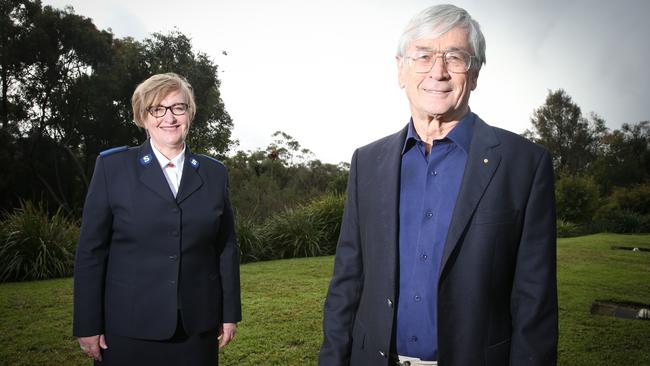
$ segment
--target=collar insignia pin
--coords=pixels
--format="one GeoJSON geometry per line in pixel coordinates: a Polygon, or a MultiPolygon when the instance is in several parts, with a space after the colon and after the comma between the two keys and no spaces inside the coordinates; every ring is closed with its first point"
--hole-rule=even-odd
{"type": "Polygon", "coordinates": [[[198,168],[199,164],[199,162],[194,158],[193,157],[190,161],[190,163],[194,168],[198,168]]]}
{"type": "Polygon", "coordinates": [[[145,166],[149,164],[150,163],[152,159],[151,154],[146,154],[148,155],[143,156],[140,160],[141,165],[145,166]]]}

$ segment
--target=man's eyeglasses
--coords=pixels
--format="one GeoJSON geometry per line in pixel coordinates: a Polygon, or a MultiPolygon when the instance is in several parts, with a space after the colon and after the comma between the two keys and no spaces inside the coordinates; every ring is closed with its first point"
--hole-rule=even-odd
{"type": "Polygon", "coordinates": [[[439,56],[442,58],[447,70],[453,73],[465,73],[472,67],[472,60],[476,57],[463,50],[441,51],[436,51],[420,50],[415,52],[410,56],[405,57],[409,62],[410,67],[417,73],[428,73],[434,66],[439,56]]]}
{"type": "Polygon", "coordinates": [[[185,103],[176,103],[170,106],[163,106],[161,105],[148,107],[146,110],[154,117],[157,118],[164,117],[169,109],[173,115],[177,116],[184,115],[187,111],[189,106],[185,103]]]}

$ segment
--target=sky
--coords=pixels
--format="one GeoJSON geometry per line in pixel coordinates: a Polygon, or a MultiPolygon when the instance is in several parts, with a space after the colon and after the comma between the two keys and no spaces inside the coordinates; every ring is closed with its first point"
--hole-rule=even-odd
{"type": "MultiPolygon", "coordinates": [[[[190,37],[195,51],[208,54],[219,67],[222,97],[234,124],[233,137],[239,141],[238,151],[264,148],[273,140],[272,134],[279,130],[293,136],[303,147],[311,150],[316,158],[328,163],[348,162],[354,149],[401,129],[410,119],[408,103],[403,90],[398,87],[395,59],[398,38],[408,22],[416,13],[437,2],[417,0],[344,0],[310,1],[306,0],[132,1],[44,0],[42,4],[62,8],[70,4],[78,14],[91,18],[99,29],[110,29],[116,37],[148,38],[155,32],[165,33],[175,29],[190,37]]],[[[519,133],[531,127],[530,119],[534,110],[542,105],[550,90],[564,89],[587,117],[592,111],[604,118],[609,129],[619,128],[622,124],[650,120],[650,73],[646,65],[650,64],[650,0],[494,0],[460,0],[452,3],[467,10],[480,24],[486,39],[486,65],[481,69],[477,88],[470,97],[470,108],[489,124],[519,133]]]]}

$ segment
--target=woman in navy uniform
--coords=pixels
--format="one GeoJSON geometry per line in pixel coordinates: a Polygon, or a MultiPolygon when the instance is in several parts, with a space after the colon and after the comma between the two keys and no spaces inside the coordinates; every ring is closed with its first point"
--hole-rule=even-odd
{"type": "Polygon", "coordinates": [[[241,318],[239,271],[239,253],[235,242],[234,219],[229,197],[227,172],[222,163],[209,157],[192,153],[185,142],[196,108],[191,86],[184,78],[172,73],[153,75],[137,87],[131,99],[135,123],[146,130],[148,138],[141,146],[115,148],[100,153],[87,194],[76,258],[74,278],[74,316],[73,333],[78,339],[82,350],[99,365],[217,365],[217,344],[222,348],[235,337],[236,324],[241,318]]]}

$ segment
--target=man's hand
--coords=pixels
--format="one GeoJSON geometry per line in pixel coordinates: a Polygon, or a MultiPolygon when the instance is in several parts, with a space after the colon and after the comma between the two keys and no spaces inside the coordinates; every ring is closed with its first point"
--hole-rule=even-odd
{"type": "Polygon", "coordinates": [[[222,349],[235,337],[237,325],[236,323],[224,323],[218,327],[218,332],[219,348],[222,349]]]}
{"type": "Polygon", "coordinates": [[[78,337],[79,344],[83,352],[90,357],[94,358],[96,360],[101,362],[102,358],[100,349],[107,349],[108,347],[106,343],[105,338],[103,334],[99,335],[84,337],[78,337]]]}

